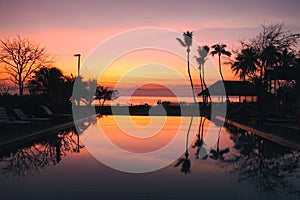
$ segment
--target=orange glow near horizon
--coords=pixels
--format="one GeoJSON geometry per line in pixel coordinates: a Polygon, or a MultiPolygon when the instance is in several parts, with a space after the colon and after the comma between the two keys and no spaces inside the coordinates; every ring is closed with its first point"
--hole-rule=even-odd
{"type": "MultiPolygon", "coordinates": [[[[98,80],[100,84],[105,85],[110,85],[112,88],[118,82],[122,79],[130,85],[135,85],[144,82],[146,78],[148,81],[160,79],[167,79],[170,84],[176,84],[177,80],[165,71],[163,71],[164,67],[176,70],[178,74],[183,76],[188,82],[188,77],[186,71],[186,61],[179,57],[164,51],[158,50],[146,49],[132,52],[120,57],[110,65],[103,75],[98,80]],[[153,70],[155,66],[162,69],[162,71],[156,71],[153,70]],[[141,70],[135,70],[140,67],[144,68],[141,70]],[[142,67],[146,65],[148,67],[142,67]]],[[[195,68],[191,67],[194,75],[198,74],[195,68]]]]}
{"type": "MultiPolygon", "coordinates": [[[[146,153],[155,151],[168,145],[175,137],[179,137],[183,148],[185,147],[185,142],[187,138],[188,128],[191,117],[159,116],[104,116],[96,121],[99,127],[91,127],[92,134],[89,135],[91,141],[92,141],[101,148],[101,144],[97,142],[97,134],[103,134],[108,141],[120,148],[126,151],[136,153],[146,153]]],[[[212,139],[213,135],[217,135],[220,129],[219,127],[214,124],[209,120],[205,120],[204,126],[203,139],[208,142],[212,139]]],[[[197,134],[199,134],[199,127],[200,117],[194,117],[191,131],[188,136],[188,141],[190,147],[197,139],[197,134]]],[[[220,149],[231,143],[230,138],[226,139],[221,139],[220,149]]],[[[227,137],[222,134],[227,132],[226,129],[222,129],[221,137],[227,137]]],[[[85,133],[83,133],[83,138],[85,137],[85,133]]]]}
{"type": "MultiPolygon", "coordinates": [[[[59,31],[50,29],[43,32],[36,31],[32,34],[25,34],[21,36],[31,38],[36,42],[47,48],[50,56],[54,61],[54,66],[62,70],[63,74],[77,76],[77,59],[73,54],[78,53],[82,54],[81,63],[81,69],[85,70],[84,62],[95,47],[114,35],[127,30],[124,28],[117,28],[115,27],[104,31],[101,29],[87,30],[73,29],[63,29],[59,31]]],[[[158,64],[168,66],[176,70],[189,81],[188,79],[186,59],[178,56],[171,53],[158,50],[144,49],[145,50],[134,51],[122,56],[112,63],[112,64],[99,81],[100,84],[109,87],[113,88],[122,76],[128,71],[136,67],[147,64],[158,64]]],[[[170,85],[178,84],[177,80],[167,74],[161,74],[157,72],[154,72],[150,70],[144,70],[144,73],[135,74],[135,77],[127,77],[128,81],[133,84],[137,84],[143,81],[146,75],[151,75],[156,78],[167,79],[170,85]]],[[[216,58],[211,59],[214,63],[210,62],[206,64],[207,81],[208,85],[214,82],[209,76],[209,69],[213,69],[212,65],[218,65],[216,58]]],[[[195,86],[199,85],[199,74],[196,66],[191,66],[191,72],[194,83],[195,86]]],[[[226,79],[236,79],[228,66],[223,66],[223,74],[226,79]]],[[[194,60],[194,54],[190,54],[190,61],[194,60]]],[[[1,73],[1,79],[8,77],[1,73]]],[[[131,85],[129,84],[124,87],[131,87],[131,85]]],[[[174,37],[174,43],[178,43],[177,42],[174,37]]],[[[182,29],[179,25],[177,29],[182,29]]],[[[196,42],[193,47],[196,48],[196,42]]],[[[92,71],[90,75],[94,75],[92,71]]]]}
{"type": "MultiPolygon", "coordinates": [[[[98,122],[103,132],[110,141],[119,147],[125,150],[130,152],[141,153],[151,152],[161,148],[168,144],[176,135],[176,131],[173,131],[178,129],[181,122],[181,117],[167,117],[164,125],[160,131],[154,135],[150,137],[143,138],[143,132],[140,132],[140,137],[136,137],[128,134],[120,129],[114,117],[108,117],[104,119],[100,118],[98,122]],[[172,130],[168,130],[170,124],[172,126],[172,130]]],[[[136,126],[147,129],[147,128],[151,123],[151,118],[148,116],[128,116],[132,122],[136,126]]]]}

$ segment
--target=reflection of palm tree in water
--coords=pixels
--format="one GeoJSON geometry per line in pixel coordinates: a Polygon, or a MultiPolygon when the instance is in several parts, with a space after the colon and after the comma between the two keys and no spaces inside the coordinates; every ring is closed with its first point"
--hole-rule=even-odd
{"type": "Polygon", "coordinates": [[[222,128],[222,127],[221,125],[218,133],[217,148],[216,150],[212,149],[211,149],[210,153],[213,154],[209,157],[215,160],[224,160],[224,154],[229,152],[229,148],[228,147],[224,149],[220,150],[219,146],[220,144],[220,139],[222,128]]]}
{"type": "Polygon", "coordinates": [[[77,153],[81,152],[80,151],[84,146],[85,145],[80,145],[80,141],[79,136],[92,125],[96,124],[97,122],[97,118],[101,117],[101,115],[97,115],[96,117],[94,116],[92,116],[84,118],[84,120],[80,120],[79,122],[76,122],[76,129],[75,127],[74,131],[77,137],[76,148],[73,148],[73,151],[77,153]]]}
{"type": "Polygon", "coordinates": [[[198,134],[196,136],[196,140],[193,145],[192,148],[196,148],[197,146],[196,152],[195,154],[197,159],[199,158],[206,159],[208,156],[208,154],[204,146],[205,146],[204,139],[204,126],[206,118],[204,117],[200,117],[200,122],[198,130],[198,134]]]}
{"type": "Polygon", "coordinates": [[[240,181],[245,181],[250,182],[261,191],[266,192],[273,197],[278,198],[277,194],[282,194],[283,191],[300,196],[300,192],[298,184],[293,180],[299,180],[300,177],[299,173],[300,165],[300,152],[295,150],[289,149],[259,137],[251,133],[241,131],[234,127],[228,125],[227,129],[230,134],[230,138],[234,143],[234,148],[237,153],[230,155],[220,163],[222,167],[228,167],[231,173],[237,175],[240,181]]]}
{"type": "Polygon", "coordinates": [[[80,134],[79,135],[83,133],[86,129],[92,125],[97,123],[97,118],[100,117],[101,117],[101,115],[97,115],[95,118],[95,116],[85,117],[85,118],[75,122],[76,126],[76,134],[80,134]]]}
{"type": "Polygon", "coordinates": [[[178,159],[176,164],[173,166],[176,167],[178,166],[181,165],[181,172],[185,174],[190,173],[191,164],[190,163],[188,148],[189,147],[188,144],[188,140],[191,127],[193,121],[193,117],[191,117],[191,118],[187,134],[186,139],[186,148],[184,156],[186,157],[178,159]]]}
{"type": "Polygon", "coordinates": [[[0,169],[1,175],[5,176],[20,177],[26,177],[32,174],[38,172],[42,168],[59,163],[62,159],[62,156],[64,156],[69,152],[78,152],[77,150],[84,147],[78,143],[78,138],[77,136],[77,143],[75,137],[74,139],[74,134],[79,135],[74,132],[74,128],[69,128],[54,135],[51,135],[45,138],[39,139],[22,145],[10,150],[8,154],[4,155],[0,155],[0,169]]]}

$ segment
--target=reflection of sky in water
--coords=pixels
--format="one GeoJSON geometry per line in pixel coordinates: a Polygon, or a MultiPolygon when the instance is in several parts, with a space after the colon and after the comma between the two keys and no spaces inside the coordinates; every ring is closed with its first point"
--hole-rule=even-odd
{"type": "MultiPolygon", "coordinates": [[[[205,160],[195,158],[196,148],[189,148],[189,158],[191,162],[191,174],[186,175],[180,172],[180,168],[175,168],[174,163],[160,170],[154,172],[138,174],[123,173],[110,168],[100,163],[84,148],[80,149],[80,153],[75,153],[77,138],[75,134],[67,133],[58,135],[63,136],[60,162],[56,162],[56,137],[42,139],[23,148],[22,152],[31,151],[35,148],[44,151],[34,155],[44,155],[45,151],[54,153],[48,159],[55,158],[43,166],[35,165],[38,169],[34,170],[34,165],[28,165],[34,172],[25,177],[10,173],[3,168],[8,166],[6,161],[16,155],[17,148],[11,148],[11,153],[6,155],[1,151],[0,165],[1,169],[0,186],[0,194],[3,199],[94,199],[183,199],[195,198],[200,199],[297,199],[295,189],[300,188],[299,177],[299,152],[288,150],[266,141],[261,140],[255,137],[224,128],[221,134],[219,149],[221,150],[230,147],[229,153],[224,154],[224,160],[212,160],[212,154],[205,160]]],[[[112,123],[111,117],[104,117],[98,120],[98,125],[102,125],[111,130],[111,138],[119,136],[118,129],[112,123]]],[[[172,138],[173,126],[177,119],[167,118],[163,138],[167,139],[172,138]]],[[[138,151],[140,146],[122,145],[126,149],[138,151]]],[[[190,134],[191,138],[190,145],[194,142],[198,126],[190,134]]],[[[186,135],[183,132],[180,136],[183,145],[182,149],[184,154],[185,139],[186,135]]],[[[108,150],[104,152],[107,156],[112,155],[117,159],[122,159],[108,150]]],[[[134,117],[133,120],[137,120],[142,127],[141,117],[134,117]]],[[[22,156],[14,159],[20,159],[18,163],[22,163],[22,156]]],[[[194,118],[196,126],[198,122],[199,118],[194,118]]],[[[143,150],[148,150],[156,146],[152,143],[151,148],[143,150]]],[[[90,125],[91,130],[97,125],[90,125]]],[[[206,128],[210,122],[206,120],[206,128]]],[[[123,142],[131,142],[130,138],[123,142]]],[[[39,162],[32,158],[31,162],[39,162]]],[[[217,131],[218,128],[213,125],[217,131]]],[[[205,132],[205,128],[204,135],[209,134],[205,132]]]]}

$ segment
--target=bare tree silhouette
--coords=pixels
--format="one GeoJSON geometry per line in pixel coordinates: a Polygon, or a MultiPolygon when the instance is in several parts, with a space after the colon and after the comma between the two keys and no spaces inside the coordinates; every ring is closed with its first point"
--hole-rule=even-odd
{"type": "Polygon", "coordinates": [[[0,61],[4,66],[4,72],[9,76],[9,80],[18,85],[19,91],[19,95],[21,96],[23,95],[24,87],[26,81],[33,73],[36,70],[43,66],[50,64],[51,62],[48,58],[45,47],[40,47],[40,45],[35,43],[27,38],[22,38],[19,36],[13,39],[7,38],[0,41],[0,61]]]}

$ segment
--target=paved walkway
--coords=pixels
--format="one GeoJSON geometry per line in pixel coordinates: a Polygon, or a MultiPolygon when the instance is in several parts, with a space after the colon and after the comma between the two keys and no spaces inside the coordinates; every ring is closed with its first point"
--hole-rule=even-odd
{"type": "Polygon", "coordinates": [[[238,122],[236,119],[235,121],[218,116],[216,116],[216,119],[237,127],[238,128],[251,132],[259,136],[274,142],[293,149],[300,150],[300,131],[292,127],[299,127],[294,124],[286,123],[269,123],[265,122],[263,126],[258,126],[254,123],[249,120],[250,121],[244,121],[238,122]]]}

